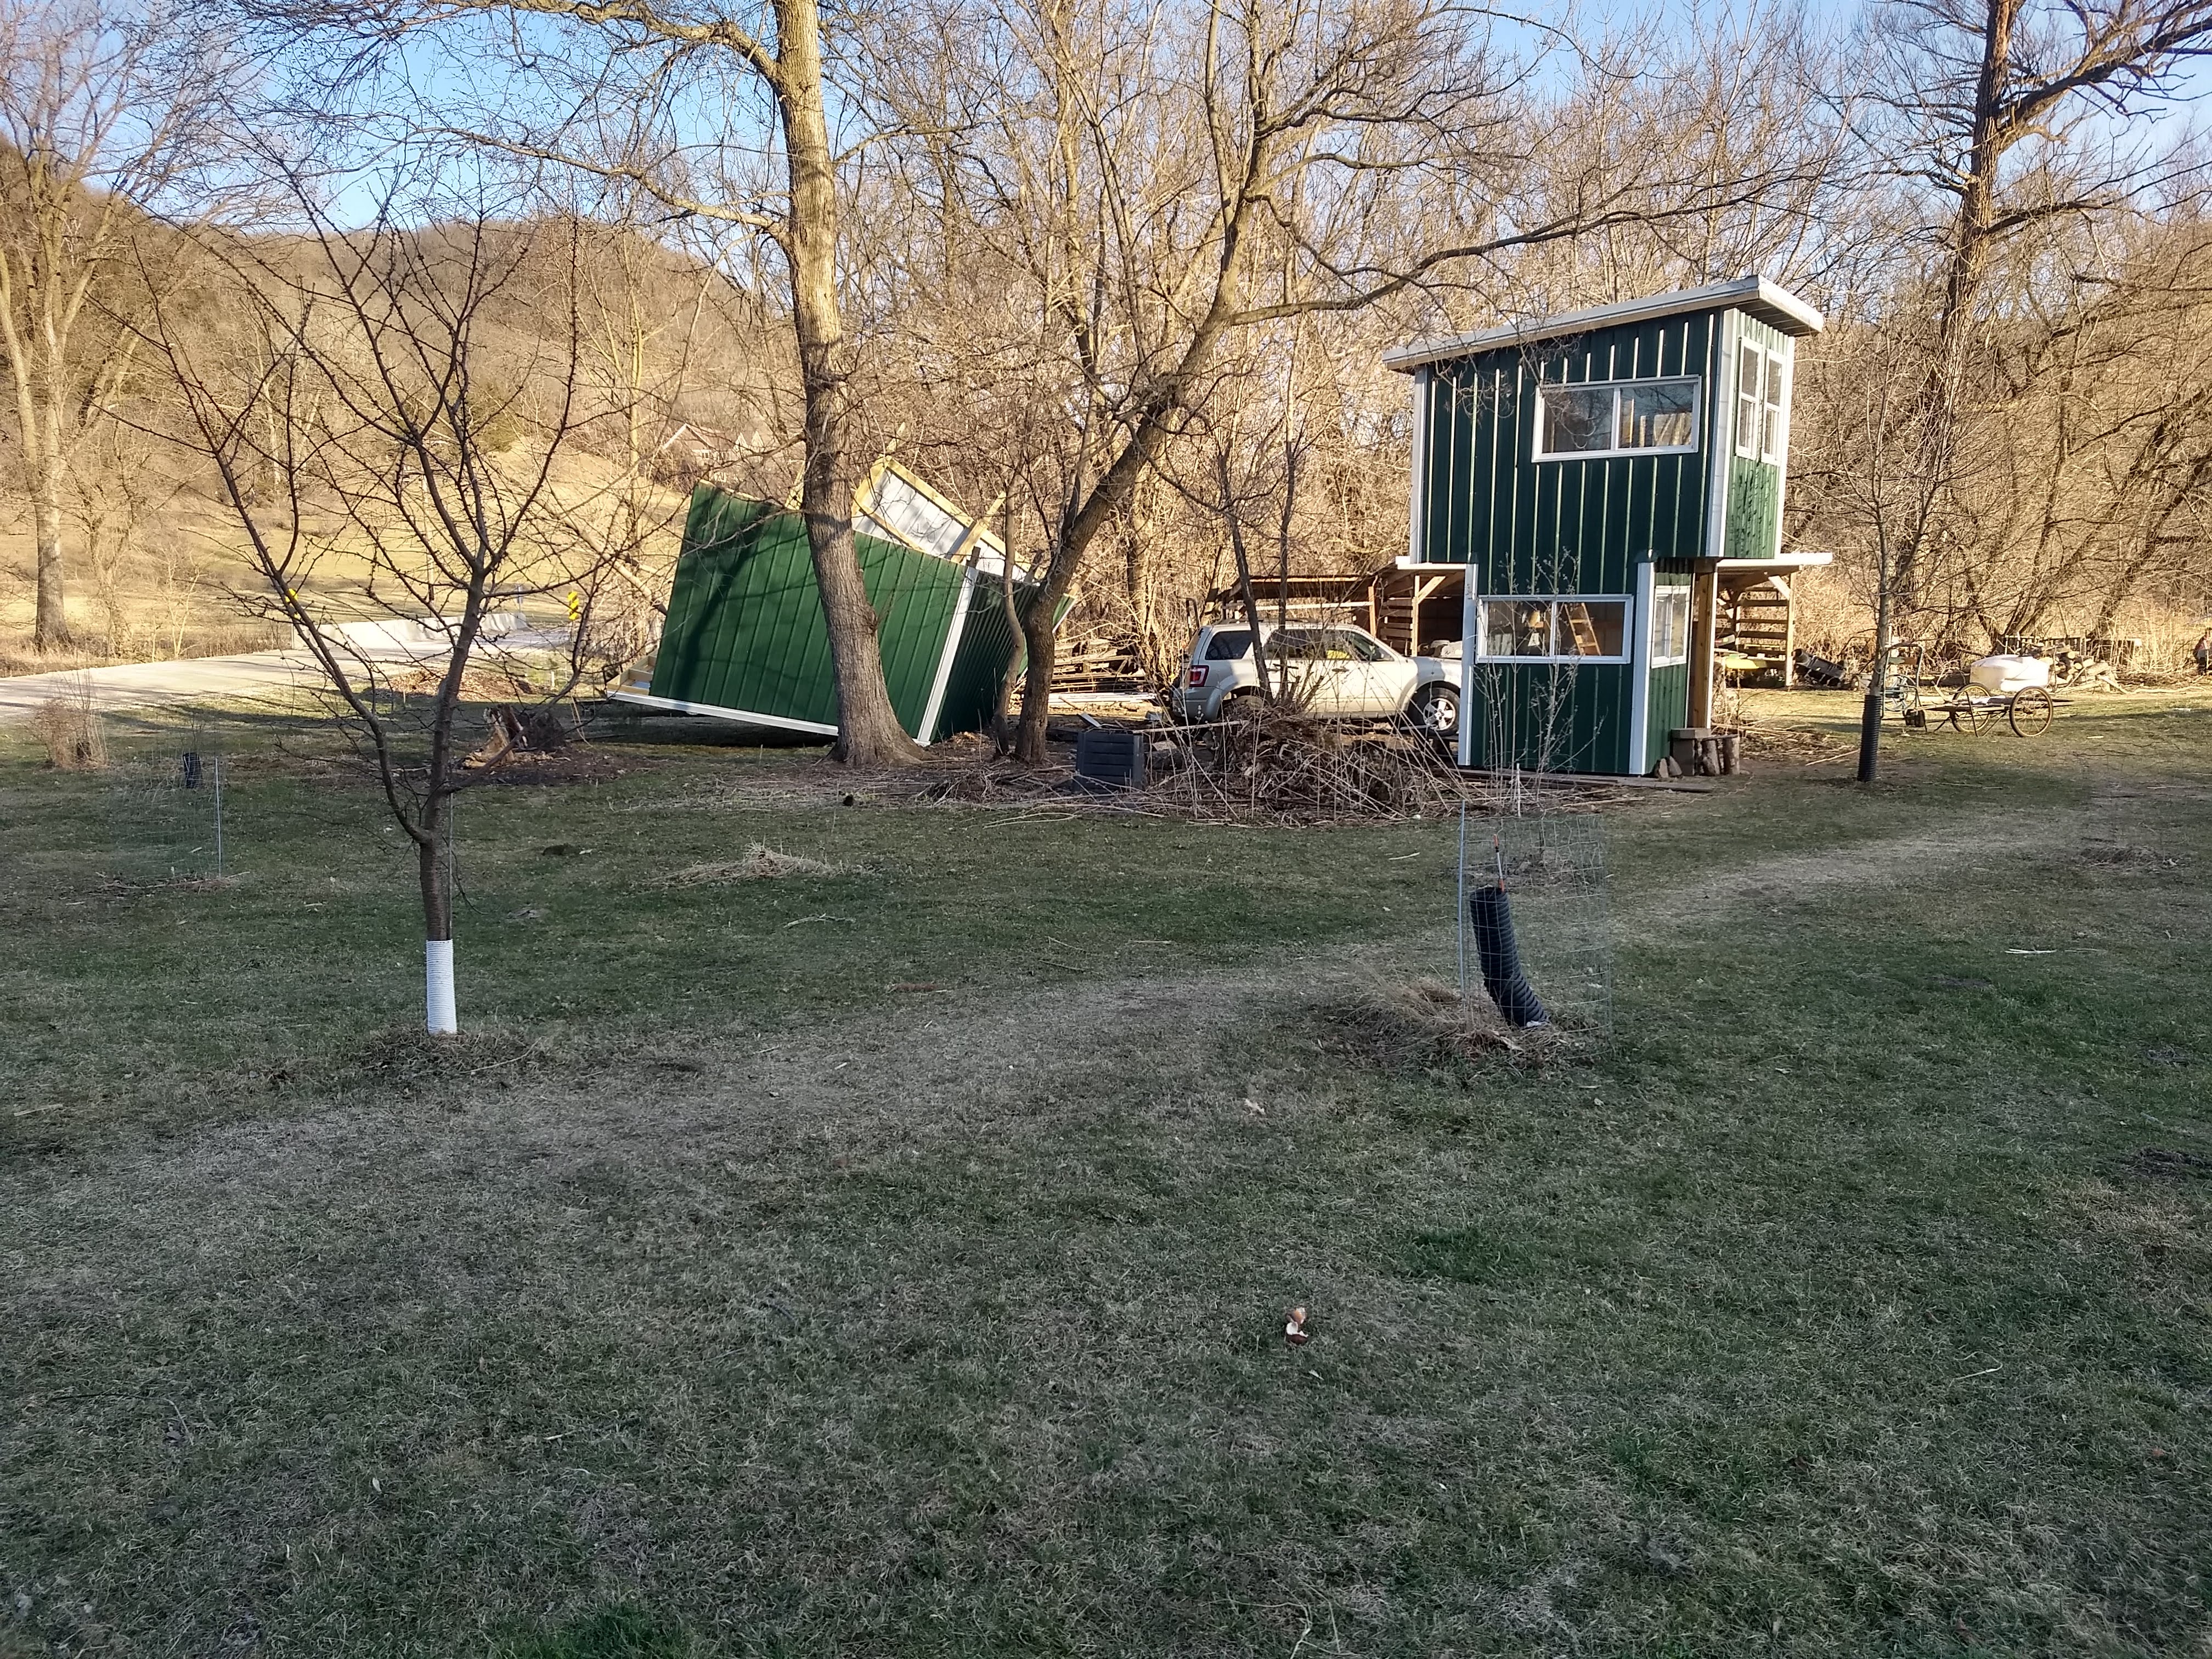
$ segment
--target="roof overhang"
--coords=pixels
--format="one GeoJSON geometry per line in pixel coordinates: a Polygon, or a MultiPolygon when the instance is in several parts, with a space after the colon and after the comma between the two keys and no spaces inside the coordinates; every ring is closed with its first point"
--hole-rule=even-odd
{"type": "Polygon", "coordinates": [[[1717,562],[1717,568],[1724,573],[1739,571],[1781,574],[1832,564],[1834,554],[1827,551],[1799,551],[1768,559],[1723,558],[1717,562]]]}
{"type": "Polygon", "coordinates": [[[1751,276],[1734,281],[1602,306],[1522,324],[1510,325],[1455,337],[1414,342],[1384,353],[1384,367],[1408,374],[1425,365],[1507,346],[1522,345],[1584,333],[1595,329],[1710,310],[1738,308],[1795,338],[1818,333],[1824,326],[1823,314],[1793,294],[1762,276],[1751,276]]]}

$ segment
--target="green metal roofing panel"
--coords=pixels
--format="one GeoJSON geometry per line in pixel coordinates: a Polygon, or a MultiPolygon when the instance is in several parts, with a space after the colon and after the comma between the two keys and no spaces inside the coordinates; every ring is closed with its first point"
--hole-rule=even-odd
{"type": "MultiPolygon", "coordinates": [[[[805,522],[801,515],[702,485],[695,491],[649,691],[656,698],[833,728],[838,717],[834,672],[805,522]]],[[[867,596],[880,618],[879,640],[887,687],[901,724],[912,734],[920,732],[957,602],[964,567],[871,537],[854,536],[867,596]]],[[[939,717],[939,733],[964,728],[939,717]]]]}
{"type": "Polygon", "coordinates": [[[1431,368],[1425,404],[1425,476],[1416,480],[1421,560],[1474,565],[1479,590],[1486,592],[1631,592],[1638,560],[1696,556],[1702,547],[1714,412],[1711,395],[1714,313],[1700,313],[1626,325],[1537,349],[1503,348],[1431,368]],[[1687,453],[1538,461],[1534,457],[1537,387],[1673,376],[1694,376],[1701,381],[1700,448],[1687,453]]]}

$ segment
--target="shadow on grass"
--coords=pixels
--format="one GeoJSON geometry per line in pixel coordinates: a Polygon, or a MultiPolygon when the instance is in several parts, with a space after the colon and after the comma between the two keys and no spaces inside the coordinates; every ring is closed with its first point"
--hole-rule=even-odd
{"type": "Polygon", "coordinates": [[[508,1632],[492,1650],[496,1659],[683,1659],[696,1650],[684,1632],[636,1607],[616,1605],[600,1607],[556,1627],[508,1632]]]}

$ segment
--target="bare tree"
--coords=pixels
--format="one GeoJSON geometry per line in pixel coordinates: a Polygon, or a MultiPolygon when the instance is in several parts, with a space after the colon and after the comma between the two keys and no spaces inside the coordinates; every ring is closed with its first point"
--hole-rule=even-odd
{"type": "Polygon", "coordinates": [[[593,416],[581,386],[586,350],[578,224],[565,217],[518,226],[486,210],[487,191],[459,203],[438,192],[388,197],[366,228],[343,232],[299,189],[301,234],[214,239],[211,262],[256,349],[221,346],[157,303],[144,336],[172,373],[189,424],[245,537],[269,612],[289,623],[329,679],[346,726],[370,760],[390,814],[412,843],[426,941],[426,1019],[434,1033],[455,1030],[450,843],[453,803],[471,778],[461,723],[471,672],[482,666],[499,613],[536,598],[596,592],[618,499],[563,486],[562,473],[593,416]],[[391,662],[370,641],[411,629],[433,635],[420,660],[435,677],[427,701],[392,695],[391,662]],[[341,621],[335,566],[356,558],[368,567],[352,602],[368,626],[341,621]]]}
{"type": "Polygon", "coordinates": [[[1217,0],[1200,9],[1098,0],[986,0],[912,16],[876,45],[877,87],[918,192],[932,199],[953,239],[982,251],[945,267],[953,285],[980,293],[995,280],[1017,315],[1034,320],[1027,363],[1001,330],[1008,367],[1048,380],[1062,415],[1051,467],[1041,601],[1030,613],[1019,752],[1041,759],[1054,650],[1050,623],[1094,546],[1124,520],[1142,478],[1159,465],[1230,357],[1279,353],[1296,319],[1340,318],[1419,297],[1440,283],[1499,276],[1515,255],[1629,224],[1649,224],[1755,201],[1802,171],[1796,155],[1717,158],[1681,141],[1644,152],[1625,167],[1601,155],[1547,198],[1522,187],[1577,118],[1527,90],[1531,63],[1499,45],[1495,13],[1443,0],[1364,0],[1352,5],[1217,0]]]}
{"type": "Polygon", "coordinates": [[[0,12],[0,352],[13,394],[9,404],[33,515],[36,575],[35,647],[48,650],[67,641],[64,498],[72,459],[125,383],[135,362],[135,337],[108,325],[108,313],[125,307],[120,287],[162,279],[138,235],[145,206],[160,204],[199,158],[211,103],[228,70],[191,20],[160,6],[152,10],[82,0],[73,3],[10,5],[0,12]]]}
{"type": "Polygon", "coordinates": [[[1875,22],[1891,131],[1872,134],[1873,142],[1903,156],[1903,175],[1949,204],[1936,237],[1928,362],[1911,418],[1917,505],[1900,528],[1894,574],[1901,611],[1920,611],[1925,573],[1952,500],[1960,419],[1985,322],[1984,299],[1993,263],[2008,240],[2036,226],[2120,206],[2173,170],[2126,129],[2127,120],[2178,93],[2180,72],[2212,50],[2212,0],[1888,0],[1875,22]]]}
{"type": "Polygon", "coordinates": [[[744,16],[680,0],[258,0],[255,9],[288,31],[305,25],[317,40],[337,33],[367,44],[370,53],[353,66],[372,72],[385,45],[447,41],[460,52],[487,48],[467,27],[489,27],[507,82],[536,80],[545,96],[518,120],[460,108],[421,112],[444,135],[563,165],[646,193],[672,215],[744,231],[771,246],[781,267],[803,393],[803,467],[799,490],[825,617],[839,697],[839,756],[857,764],[904,762],[920,752],[898,723],[882,672],[877,616],[867,598],[852,535],[852,498],[864,459],[855,454],[851,386],[855,351],[841,291],[842,167],[848,161],[833,134],[827,47],[817,0],[767,0],[744,16]],[[770,120],[753,125],[746,90],[765,94],[770,120]],[[714,131],[702,161],[692,121],[714,131]],[[527,49],[517,21],[532,17],[527,49]]]}

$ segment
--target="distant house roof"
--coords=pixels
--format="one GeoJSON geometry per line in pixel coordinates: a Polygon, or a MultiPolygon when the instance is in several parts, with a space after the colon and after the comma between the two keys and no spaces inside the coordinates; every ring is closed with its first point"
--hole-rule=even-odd
{"type": "Polygon", "coordinates": [[[1522,324],[1509,325],[1455,337],[1413,342],[1384,354],[1384,367],[1407,373],[1426,364],[1494,349],[1576,335],[1595,329],[1701,311],[1737,307],[1793,337],[1820,332],[1825,322],[1820,313],[1794,295],[1761,276],[1751,276],[1734,281],[1610,304],[1522,324]]]}

